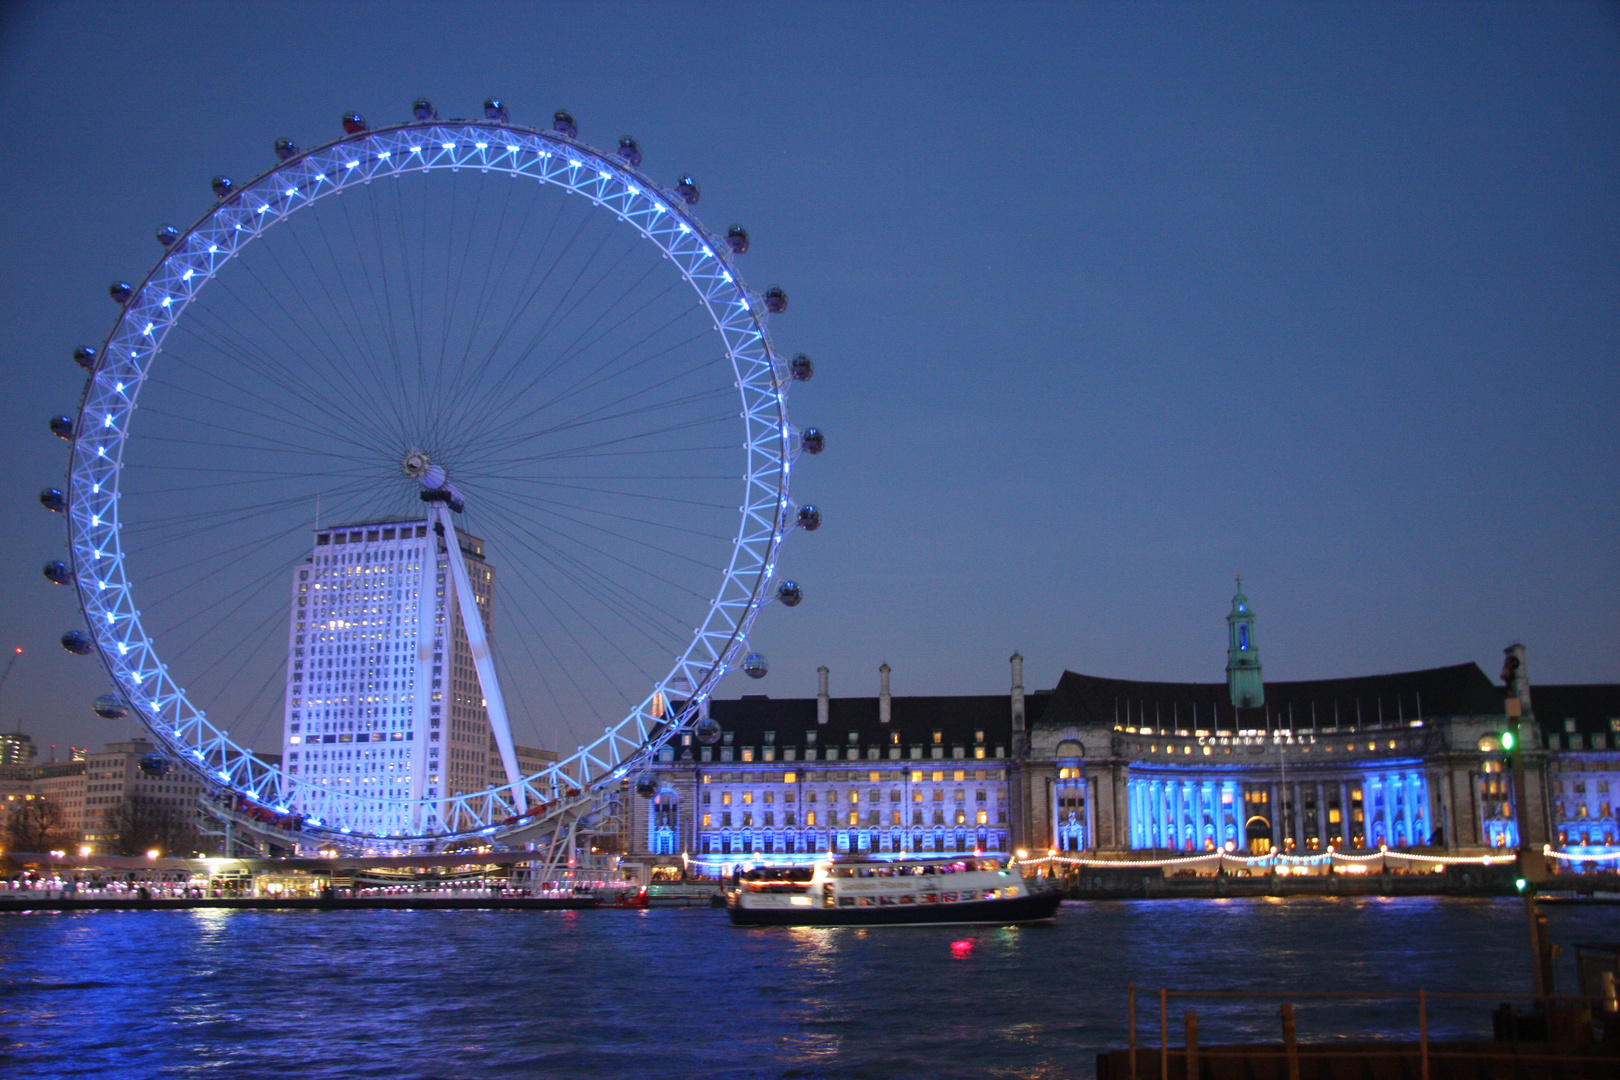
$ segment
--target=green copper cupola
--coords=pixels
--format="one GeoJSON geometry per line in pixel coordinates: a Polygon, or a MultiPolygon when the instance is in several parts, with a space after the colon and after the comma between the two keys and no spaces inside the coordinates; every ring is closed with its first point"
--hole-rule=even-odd
{"type": "Polygon", "coordinates": [[[1238,588],[1232,602],[1232,609],[1227,617],[1229,637],[1227,673],[1230,701],[1233,708],[1258,708],[1264,705],[1264,692],[1259,654],[1254,631],[1255,616],[1241,588],[1241,574],[1237,579],[1238,588]]]}

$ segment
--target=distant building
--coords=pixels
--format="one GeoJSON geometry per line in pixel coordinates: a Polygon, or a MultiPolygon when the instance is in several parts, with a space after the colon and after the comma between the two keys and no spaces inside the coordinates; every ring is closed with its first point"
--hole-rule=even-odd
{"type": "MultiPolygon", "coordinates": [[[[554,751],[519,745],[513,745],[520,773],[525,776],[533,775],[558,759],[558,754],[554,751]]],[[[505,786],[508,782],[495,739],[492,733],[488,740],[487,757],[486,786],[505,786]]]]}
{"type": "Polygon", "coordinates": [[[101,752],[89,754],[81,764],[80,782],[83,786],[83,809],[80,828],[83,842],[100,851],[114,841],[131,808],[138,805],[147,812],[184,819],[194,826],[198,821],[198,802],[205,790],[194,772],[158,754],[153,744],[141,740],[107,744],[101,752]]]}
{"type": "Polygon", "coordinates": [[[19,732],[0,734],[0,767],[21,766],[30,766],[37,755],[37,750],[30,736],[19,732]]]}
{"type": "MultiPolygon", "coordinates": [[[[310,560],[293,571],[283,750],[286,772],[337,793],[380,794],[401,801],[438,799],[483,789],[491,782],[486,751],[491,729],[457,603],[447,602],[447,560],[439,539],[423,520],[365,522],[316,531],[310,560]],[[421,595],[422,568],[431,557],[432,593],[421,595]],[[446,663],[446,623],[451,645],[446,663]]],[[[491,632],[495,570],[484,561],[483,540],[457,530],[486,634],[491,632]]],[[[407,819],[407,810],[388,810],[348,820],[353,829],[383,834],[420,832],[432,823],[407,819]]]]}
{"type": "Polygon", "coordinates": [[[960,697],[892,697],[885,664],[877,698],[830,698],[825,668],[817,699],[774,700],[760,695],[710,704],[721,734],[711,747],[684,733],[662,751],[644,798],[630,797],[630,854],[642,861],[674,866],[685,858],[713,872],[746,863],[807,861],[830,852],[1057,852],[1160,857],[1212,851],[1257,852],[1375,851],[1380,847],[1454,854],[1517,847],[1522,827],[1527,842],[1587,851],[1620,850],[1614,812],[1620,800],[1620,686],[1548,686],[1531,694],[1521,646],[1509,650],[1510,689],[1496,686],[1476,664],[1342,679],[1262,683],[1253,609],[1240,590],[1229,613],[1226,683],[1160,683],[1065,673],[1051,691],[1025,692],[1020,655],[1012,657],[1010,694],[960,697]],[[1507,697],[1517,697],[1526,718],[1516,750],[1524,776],[1524,806],[1517,806],[1504,742],[1507,697]]]}

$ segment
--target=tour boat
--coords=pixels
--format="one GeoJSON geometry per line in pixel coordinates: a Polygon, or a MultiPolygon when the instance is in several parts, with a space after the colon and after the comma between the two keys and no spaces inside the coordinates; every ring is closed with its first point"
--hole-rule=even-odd
{"type": "Polygon", "coordinates": [[[813,926],[936,924],[1013,924],[1051,919],[1061,901],[1061,891],[1024,876],[1015,865],[985,856],[948,858],[851,859],[821,862],[810,868],[760,868],[742,876],[727,905],[733,924],[813,926]]]}

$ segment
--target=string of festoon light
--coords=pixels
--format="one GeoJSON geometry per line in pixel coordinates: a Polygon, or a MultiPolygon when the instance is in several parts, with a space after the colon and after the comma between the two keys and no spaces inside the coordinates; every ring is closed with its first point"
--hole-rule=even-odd
{"type": "MultiPolygon", "coordinates": [[[[1319,867],[1327,864],[1365,867],[1371,863],[1389,860],[1402,860],[1408,863],[1442,867],[1450,865],[1510,865],[1516,861],[1514,853],[1473,856],[1436,856],[1398,851],[1381,846],[1379,851],[1361,855],[1352,855],[1330,848],[1324,852],[1306,855],[1291,855],[1279,851],[1247,856],[1224,851],[1157,859],[1117,860],[1079,857],[1049,852],[1045,855],[1032,857],[1023,851],[1016,855],[1015,862],[1032,865],[1114,868],[1165,868],[1178,867],[1192,869],[1216,865],[1247,868],[1296,867],[1319,867]]],[[[1620,861],[1620,851],[1588,855],[1555,850],[1549,846],[1542,849],[1546,856],[1575,862],[1620,861]]]]}

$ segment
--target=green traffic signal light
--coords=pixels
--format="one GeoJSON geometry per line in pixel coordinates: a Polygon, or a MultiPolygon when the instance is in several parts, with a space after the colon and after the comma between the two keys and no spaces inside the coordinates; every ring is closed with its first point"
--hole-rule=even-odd
{"type": "Polygon", "coordinates": [[[1526,890],[1528,883],[1525,878],[1516,878],[1515,883],[1516,888],[1521,894],[1526,890]]]}
{"type": "Polygon", "coordinates": [[[1514,733],[1510,731],[1505,731],[1501,737],[1501,746],[1504,751],[1511,751],[1515,748],[1516,738],[1514,733]]]}

